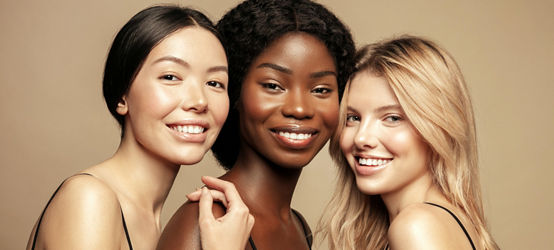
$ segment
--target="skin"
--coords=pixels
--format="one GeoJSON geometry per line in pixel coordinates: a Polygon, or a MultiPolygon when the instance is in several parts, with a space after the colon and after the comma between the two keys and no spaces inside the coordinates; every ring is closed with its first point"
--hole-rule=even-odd
{"type": "MultiPolygon", "coordinates": [[[[364,193],[370,195],[380,195],[389,211],[390,224],[388,235],[390,249],[471,249],[471,245],[456,221],[445,210],[423,203],[430,202],[444,206],[455,213],[462,221],[463,225],[471,225],[463,211],[451,205],[435,184],[427,162],[430,149],[407,118],[394,93],[385,78],[377,76],[370,71],[362,71],[353,78],[347,98],[347,123],[341,135],[340,146],[355,175],[358,188],[364,193]]],[[[466,226],[473,240],[477,239],[475,229],[466,226]]]]}
{"type": "MultiPolygon", "coordinates": [[[[308,249],[307,243],[301,223],[292,212],[290,206],[292,196],[303,167],[308,164],[324,145],[336,128],[338,115],[338,88],[334,61],[325,45],[316,38],[305,33],[288,33],[273,42],[250,65],[241,90],[241,100],[238,107],[240,114],[240,152],[233,168],[220,178],[234,183],[242,198],[256,220],[251,235],[258,249],[308,249]],[[290,133],[301,134],[309,134],[310,138],[292,139],[290,133]]],[[[174,215],[164,230],[161,241],[165,241],[165,249],[199,249],[198,240],[198,226],[194,222],[197,215],[198,204],[189,202],[183,205],[174,215]]],[[[214,214],[220,214],[224,211],[218,206],[213,206],[214,214]]],[[[248,243],[245,249],[251,249],[248,243]]]]}
{"type": "MultiPolygon", "coordinates": [[[[125,132],[118,149],[112,157],[101,163],[81,171],[95,176],[77,175],[69,178],[61,188],[48,208],[42,221],[36,249],[128,249],[121,217],[122,210],[134,249],[154,249],[161,233],[160,214],[165,200],[181,165],[199,162],[213,143],[226,118],[229,103],[226,90],[227,82],[227,66],[225,53],[217,38],[211,33],[199,27],[186,27],[171,34],[152,49],[128,91],[118,105],[117,112],[125,117],[125,132]],[[202,128],[202,132],[185,133],[176,131],[178,125],[198,126],[202,128]]],[[[31,246],[34,228],[27,249],[31,246]]]]}

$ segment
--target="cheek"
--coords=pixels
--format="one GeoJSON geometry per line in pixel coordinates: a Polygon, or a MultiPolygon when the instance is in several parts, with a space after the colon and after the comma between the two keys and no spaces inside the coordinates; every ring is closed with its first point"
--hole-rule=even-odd
{"type": "Polygon", "coordinates": [[[345,127],[342,132],[340,138],[340,147],[342,151],[343,154],[347,157],[349,156],[349,152],[350,152],[353,146],[354,138],[354,134],[355,132],[353,128],[351,128],[345,127]]]}
{"type": "Polygon", "coordinates": [[[227,117],[229,108],[229,99],[227,94],[222,94],[218,93],[210,97],[209,103],[212,108],[211,111],[212,112],[215,124],[220,128],[222,127],[227,117]]]}
{"type": "Polygon", "coordinates": [[[328,129],[333,130],[337,128],[339,117],[339,108],[338,97],[334,98],[331,98],[323,100],[320,102],[315,104],[318,113],[321,114],[324,124],[328,129]]]}
{"type": "Polygon", "coordinates": [[[272,113],[274,109],[279,107],[283,103],[276,96],[266,95],[261,94],[254,88],[245,88],[241,97],[241,105],[242,109],[241,116],[246,120],[256,120],[263,121],[272,113]]]}
{"type": "Polygon", "coordinates": [[[133,92],[130,91],[128,100],[129,104],[130,113],[137,113],[139,116],[142,113],[146,113],[151,114],[154,116],[164,116],[170,113],[178,103],[178,99],[172,91],[166,90],[162,88],[151,87],[147,87],[133,92]]]}
{"type": "Polygon", "coordinates": [[[405,129],[401,129],[403,130],[390,131],[386,137],[386,145],[388,145],[388,149],[394,154],[405,154],[419,148],[420,142],[419,138],[411,130],[405,129]]]}

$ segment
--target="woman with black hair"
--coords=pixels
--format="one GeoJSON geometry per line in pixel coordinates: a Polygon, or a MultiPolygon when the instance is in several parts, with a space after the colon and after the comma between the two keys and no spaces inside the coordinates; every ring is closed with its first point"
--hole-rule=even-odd
{"type": "MultiPolygon", "coordinates": [[[[227,92],[228,80],[226,55],[211,21],[198,11],[174,6],[154,6],[146,9],[133,16],[117,34],[107,57],[103,82],[103,92],[109,110],[121,126],[121,142],[113,156],[66,179],[54,193],[42,213],[31,234],[27,249],[134,249],[152,249],[156,247],[161,230],[160,216],[163,205],[181,165],[198,163],[214,142],[227,116],[229,103],[227,92]]],[[[202,231],[204,249],[215,249],[222,245],[227,249],[241,249],[247,239],[254,220],[231,184],[214,178],[203,178],[206,184],[225,193],[226,197],[217,197],[229,205],[226,211],[230,214],[217,221],[211,215],[211,194],[203,188],[200,215],[203,224],[211,225],[202,231]]]]}
{"type": "MultiPolygon", "coordinates": [[[[217,25],[228,56],[230,83],[229,91],[231,106],[229,117],[212,149],[216,157],[228,172],[219,178],[233,182],[256,220],[246,249],[311,249],[312,237],[310,229],[301,215],[290,207],[292,196],[303,167],[310,162],[334,133],[338,121],[339,99],[349,74],[354,66],[353,57],[355,50],[349,30],[329,11],[321,5],[308,0],[256,0],[243,2],[227,13],[217,25]]],[[[200,249],[197,204],[188,202],[179,209],[167,224],[157,249],[200,249]]],[[[213,206],[214,215],[223,215],[226,209],[221,206],[213,206]]],[[[188,198],[195,200],[194,194],[188,198]]]]}

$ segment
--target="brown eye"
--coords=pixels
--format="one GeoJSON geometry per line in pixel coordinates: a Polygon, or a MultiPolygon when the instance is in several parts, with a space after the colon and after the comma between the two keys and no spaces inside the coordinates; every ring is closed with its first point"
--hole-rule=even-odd
{"type": "Polygon", "coordinates": [[[180,79],[176,76],[171,74],[166,74],[164,75],[163,75],[159,78],[161,79],[171,81],[176,81],[180,79]]]}
{"type": "Polygon", "coordinates": [[[216,88],[226,89],[225,88],[225,87],[222,83],[215,81],[208,81],[206,84],[209,86],[216,88]]]}
{"type": "Polygon", "coordinates": [[[332,92],[332,89],[326,88],[320,87],[322,88],[317,88],[311,91],[314,93],[321,94],[327,94],[332,92]]]}

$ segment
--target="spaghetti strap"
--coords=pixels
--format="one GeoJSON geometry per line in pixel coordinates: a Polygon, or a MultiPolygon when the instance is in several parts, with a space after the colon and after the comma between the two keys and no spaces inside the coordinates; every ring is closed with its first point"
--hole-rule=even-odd
{"type": "Polygon", "coordinates": [[[305,220],[299,212],[294,209],[291,209],[300,222],[302,226],[303,231],[305,236],[310,250],[312,245],[313,237],[308,227],[305,223],[305,220]]]}
{"type": "MultiPolygon", "coordinates": [[[[31,249],[34,250],[35,248],[38,237],[40,226],[45,213],[50,204],[64,183],[70,178],[74,176],[81,175],[87,175],[96,178],[95,176],[89,173],[78,173],[63,180],[62,182],[57,188],[48,201],[39,218],[33,239],[33,241],[31,249]]],[[[133,250],[128,231],[121,206],[120,207],[120,208],[124,230],[130,250],[133,250]]]]}
{"type": "MultiPolygon", "coordinates": [[[[291,209],[294,215],[297,217],[301,224],[309,249],[310,250],[312,249],[312,241],[313,239],[311,233],[308,233],[308,229],[304,222],[305,222],[304,218],[302,217],[300,213],[293,209],[291,209]]],[[[249,236],[248,241],[252,249],[253,250],[257,250],[257,249],[253,240],[251,236],[249,236]]]]}
{"type": "Polygon", "coordinates": [[[448,209],[440,205],[433,203],[429,202],[425,202],[425,204],[426,204],[438,207],[448,212],[456,221],[462,229],[469,241],[471,245],[473,250],[475,250],[476,249],[474,244],[469,234],[461,222],[455,214],[448,209]]]}
{"type": "Polygon", "coordinates": [[[128,244],[130,250],[134,250],[133,249],[129,233],[127,228],[126,223],[122,209],[120,207],[121,213],[122,221],[124,229],[124,230],[128,244]]]}

